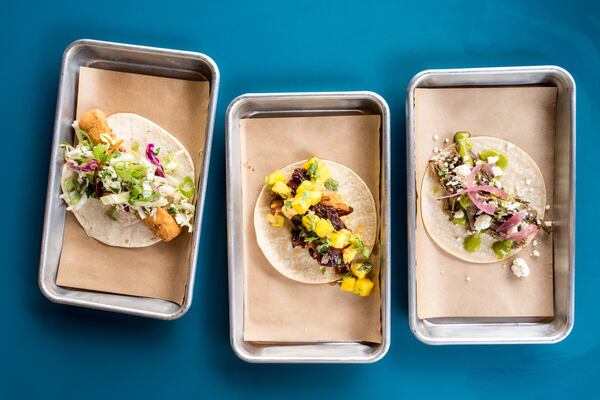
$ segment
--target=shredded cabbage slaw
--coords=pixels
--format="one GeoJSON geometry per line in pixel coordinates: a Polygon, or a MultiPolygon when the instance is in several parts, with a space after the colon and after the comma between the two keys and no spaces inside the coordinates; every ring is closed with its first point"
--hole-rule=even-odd
{"type": "Polygon", "coordinates": [[[93,144],[86,132],[80,129],[76,121],[73,125],[78,141],[77,145],[63,144],[66,166],[71,169],[73,175],[65,181],[65,193],[61,196],[68,204],[67,210],[75,211],[84,206],[89,199],[99,199],[103,205],[109,205],[113,208],[107,212],[107,218],[115,220],[118,213],[135,212],[141,220],[154,215],[158,207],[165,207],[168,212],[172,214],[179,225],[192,231],[195,208],[192,202],[195,188],[193,178],[189,176],[179,179],[172,174],[179,167],[174,160],[176,153],[170,153],[163,156],[153,143],[148,143],[143,155],[138,152],[139,144],[135,141],[128,151],[121,151],[107,138],[102,137],[103,144],[93,144]]]}

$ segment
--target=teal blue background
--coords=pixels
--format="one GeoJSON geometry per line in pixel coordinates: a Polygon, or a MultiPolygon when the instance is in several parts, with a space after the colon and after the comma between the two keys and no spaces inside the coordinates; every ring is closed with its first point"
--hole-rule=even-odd
{"type": "Polygon", "coordinates": [[[1,60],[0,131],[3,139],[2,164],[2,273],[0,279],[0,398],[209,398],[214,397],[287,398],[344,397],[358,399],[389,397],[456,398],[600,398],[600,321],[598,315],[600,275],[597,240],[597,171],[599,159],[600,71],[600,8],[598,1],[556,1],[534,2],[480,1],[435,2],[361,1],[136,2],[123,0],[90,3],[21,1],[4,3],[0,12],[1,60]],[[576,326],[570,337],[558,345],[426,347],[413,337],[407,324],[405,177],[405,90],[412,75],[426,68],[532,65],[557,64],[569,70],[577,80],[578,185],[576,326]],[[387,99],[392,113],[393,228],[392,349],[380,363],[365,366],[287,365],[249,365],[237,359],[229,347],[225,205],[224,113],[230,100],[245,92],[324,91],[334,90],[373,90],[387,99]],[[62,51],[70,42],[80,37],[205,52],[216,60],[222,75],[193,308],[184,318],[170,323],[53,304],[40,294],[36,281],[54,112],[62,51]]]}

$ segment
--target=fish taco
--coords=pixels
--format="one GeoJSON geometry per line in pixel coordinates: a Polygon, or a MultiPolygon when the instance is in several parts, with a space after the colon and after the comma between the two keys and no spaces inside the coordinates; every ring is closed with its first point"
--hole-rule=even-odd
{"type": "Polygon", "coordinates": [[[95,109],[86,113],[73,123],[77,140],[74,145],[63,144],[65,161],[61,178],[62,197],[68,205],[67,210],[72,212],[88,235],[110,246],[129,247],[145,247],[161,241],[171,241],[186,228],[191,232],[195,210],[193,203],[195,183],[194,167],[191,156],[180,142],[165,130],[150,120],[133,113],[117,113],[106,117],[102,111],[95,109]]]}

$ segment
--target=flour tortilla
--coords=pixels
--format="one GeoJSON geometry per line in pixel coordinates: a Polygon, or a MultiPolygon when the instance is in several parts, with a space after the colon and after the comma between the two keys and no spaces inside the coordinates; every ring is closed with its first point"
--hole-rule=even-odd
{"type": "MultiPolygon", "coordinates": [[[[465,261],[476,263],[489,263],[501,261],[493,250],[491,245],[497,240],[486,234],[481,234],[481,247],[477,252],[469,253],[463,247],[463,239],[469,235],[469,230],[452,223],[443,207],[443,202],[437,198],[443,196],[442,188],[437,178],[433,175],[428,167],[422,182],[421,197],[421,213],[424,225],[429,235],[436,244],[449,253],[465,261]]],[[[473,146],[472,150],[474,154],[478,154],[483,150],[488,149],[500,151],[507,154],[509,162],[503,174],[499,179],[504,189],[507,193],[528,201],[535,210],[540,220],[544,217],[546,198],[546,191],[543,176],[535,161],[522,149],[515,145],[504,140],[492,137],[472,137],[468,140],[473,146]]],[[[533,238],[534,234],[524,245],[519,248],[513,249],[509,255],[503,259],[513,256],[526,247],[533,238]]],[[[447,151],[451,149],[452,145],[442,151],[447,151]]]]}
{"type": "MultiPolygon", "coordinates": [[[[318,284],[336,281],[341,278],[340,274],[335,273],[334,268],[321,266],[317,261],[310,256],[307,249],[298,247],[292,249],[291,236],[291,222],[286,219],[283,227],[274,227],[265,219],[270,210],[271,192],[267,187],[263,187],[256,204],[254,215],[254,222],[258,245],[269,262],[282,274],[290,279],[305,283],[318,284]]],[[[337,193],[354,209],[352,213],[341,218],[352,232],[359,234],[366,248],[371,252],[376,241],[377,225],[377,216],[375,204],[372,194],[363,180],[354,172],[345,166],[331,161],[322,160],[331,172],[333,177],[339,184],[337,193]]],[[[299,161],[280,170],[289,178],[295,168],[301,167],[306,161],[299,161]]]]}
{"type": "MultiPolygon", "coordinates": [[[[73,212],[88,236],[108,245],[128,248],[147,247],[162,240],[132,212],[128,213],[115,212],[116,221],[110,219],[106,214],[113,206],[103,205],[100,200],[91,198],[82,207],[73,212]]],[[[107,117],[107,122],[118,140],[124,140],[123,149],[129,150],[134,142],[139,143],[139,152],[145,152],[146,144],[153,143],[156,148],[160,148],[161,156],[174,152],[173,160],[177,163],[177,167],[170,175],[180,180],[186,176],[195,177],[192,158],[183,145],[172,135],[155,123],[141,116],[131,113],[117,113],[107,117]]],[[[61,188],[64,194],[67,179],[74,175],[74,171],[65,165],[62,172],[61,188]]]]}

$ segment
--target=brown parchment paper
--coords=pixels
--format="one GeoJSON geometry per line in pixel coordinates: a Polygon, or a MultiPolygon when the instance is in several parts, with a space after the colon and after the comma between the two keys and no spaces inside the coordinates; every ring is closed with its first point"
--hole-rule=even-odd
{"type": "MultiPolygon", "coordinates": [[[[130,249],[107,246],[87,236],[72,214],[67,211],[62,251],[56,283],[61,286],[168,300],[181,305],[183,301],[189,274],[189,261],[192,235],[186,231],[173,241],[168,243],[161,242],[146,248],[130,249]]],[[[196,180],[200,177],[206,132],[209,96],[209,83],[205,81],[191,81],[81,67],[80,71],[77,104],[77,118],[91,108],[100,108],[108,115],[119,112],[136,113],[153,121],[164,128],[182,142],[194,160],[196,180]]]]}
{"type": "MultiPolygon", "coordinates": [[[[452,256],[435,245],[428,235],[423,225],[420,207],[417,201],[416,257],[417,283],[417,311],[419,318],[450,317],[547,317],[553,315],[553,260],[552,237],[543,233],[538,233],[537,240],[541,243],[536,248],[540,253],[539,257],[531,257],[532,245],[516,255],[502,262],[487,264],[468,263],[452,256]],[[530,268],[529,278],[519,279],[512,274],[510,267],[514,257],[524,257],[530,268]]],[[[475,136],[492,136],[507,140],[523,148],[535,161],[543,173],[546,186],[547,203],[552,204],[553,190],[555,119],[557,91],[556,87],[498,87],[494,88],[461,88],[415,89],[415,153],[417,194],[419,198],[422,180],[434,147],[445,148],[444,138],[451,139],[456,131],[467,130],[475,136]],[[437,133],[439,140],[433,138],[437,133]]],[[[552,210],[548,210],[545,218],[552,221],[552,210]]]]}
{"type": "MultiPolygon", "coordinates": [[[[246,119],[241,121],[243,205],[244,267],[245,284],[244,337],[245,341],[280,342],[362,341],[381,343],[380,292],[378,278],[370,297],[359,297],[328,284],[305,284],[288,279],[275,270],[266,259],[257,244],[253,220],[254,208],[266,175],[295,161],[306,159],[313,155],[344,164],[356,172],[368,185],[379,208],[380,134],[380,115],[357,116],[309,117],[246,119]]],[[[378,267],[378,245],[373,260],[378,267]]],[[[379,268],[373,275],[378,276],[379,268]]]]}

